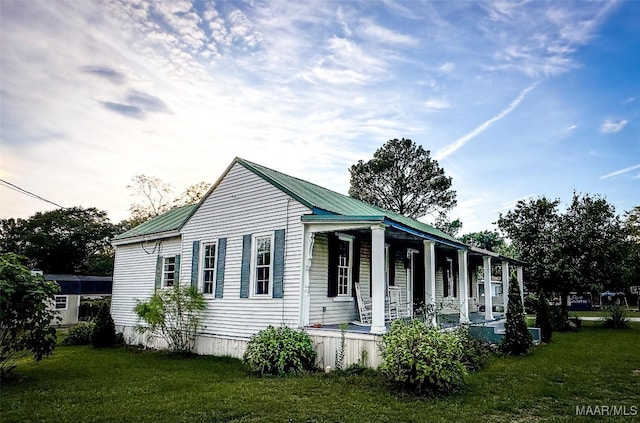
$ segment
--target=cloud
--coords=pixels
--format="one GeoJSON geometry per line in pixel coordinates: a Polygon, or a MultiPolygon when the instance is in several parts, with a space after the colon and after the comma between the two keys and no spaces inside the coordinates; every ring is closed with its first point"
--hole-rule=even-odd
{"type": "Polygon", "coordinates": [[[443,99],[430,98],[425,102],[425,106],[428,110],[433,111],[438,111],[446,109],[450,107],[450,105],[447,101],[443,99]]]}
{"type": "Polygon", "coordinates": [[[626,119],[620,119],[616,120],[610,119],[606,119],[600,127],[600,132],[605,134],[612,133],[616,133],[620,131],[625,127],[628,122],[626,119]]]}
{"type": "Polygon", "coordinates": [[[126,75],[106,66],[85,66],[81,68],[82,72],[92,74],[103,78],[108,80],[113,83],[119,85],[124,83],[126,79],[126,75]]]}
{"type": "Polygon", "coordinates": [[[434,156],[438,160],[442,160],[463,146],[468,142],[486,130],[492,125],[505,117],[515,110],[524,99],[528,93],[534,89],[539,82],[535,82],[520,93],[517,98],[512,101],[509,106],[490,119],[484,122],[473,130],[459,138],[452,143],[438,151],[434,156]]]}
{"type": "Polygon", "coordinates": [[[384,27],[380,26],[369,20],[363,20],[360,26],[360,30],[363,34],[377,42],[385,44],[404,45],[410,46],[418,43],[418,40],[414,37],[396,32],[384,27]]]}
{"type": "Polygon", "coordinates": [[[140,91],[132,90],[127,97],[127,101],[133,105],[147,112],[153,112],[168,113],[169,109],[166,103],[159,98],[146,93],[140,91]]]}
{"type": "Polygon", "coordinates": [[[139,107],[126,104],[117,103],[113,102],[99,102],[107,109],[113,111],[124,116],[136,119],[143,119],[145,115],[144,111],[139,107]]]}
{"type": "Polygon", "coordinates": [[[626,173],[638,169],[640,169],[640,164],[639,164],[632,166],[612,172],[607,174],[600,177],[600,179],[606,179],[626,173]]]}

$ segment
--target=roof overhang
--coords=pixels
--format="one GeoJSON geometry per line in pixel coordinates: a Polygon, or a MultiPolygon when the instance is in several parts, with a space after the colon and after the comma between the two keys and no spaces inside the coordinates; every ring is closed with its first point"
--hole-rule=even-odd
{"type": "Polygon", "coordinates": [[[526,262],[513,258],[501,255],[498,253],[477,247],[471,246],[469,249],[469,254],[476,256],[488,256],[496,259],[500,261],[505,261],[514,264],[522,266],[526,266],[527,264],[526,262]]]}
{"type": "Polygon", "coordinates": [[[170,238],[179,237],[181,236],[180,232],[177,228],[176,230],[168,231],[152,234],[147,234],[143,235],[117,239],[112,239],[110,243],[114,246],[118,246],[127,244],[140,243],[150,242],[170,238]]]}

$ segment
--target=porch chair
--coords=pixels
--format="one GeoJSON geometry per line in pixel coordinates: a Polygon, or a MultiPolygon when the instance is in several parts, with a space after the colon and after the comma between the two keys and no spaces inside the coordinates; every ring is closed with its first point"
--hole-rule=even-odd
{"type": "Polygon", "coordinates": [[[410,317],[410,313],[409,306],[408,302],[402,300],[402,294],[400,286],[388,286],[388,297],[387,310],[388,320],[393,320],[402,318],[406,318],[410,317]]]}
{"type": "Polygon", "coordinates": [[[372,322],[372,307],[371,303],[365,303],[361,293],[360,285],[359,281],[354,283],[356,294],[356,298],[359,312],[360,320],[359,322],[353,322],[357,324],[361,324],[370,325],[372,322]]]}

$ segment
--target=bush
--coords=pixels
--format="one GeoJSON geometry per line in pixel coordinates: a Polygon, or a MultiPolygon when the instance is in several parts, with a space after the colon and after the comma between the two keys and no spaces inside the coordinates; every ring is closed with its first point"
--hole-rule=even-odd
{"type": "Polygon", "coordinates": [[[81,322],[70,328],[65,339],[62,341],[62,345],[86,345],[91,344],[92,335],[95,325],[93,322],[81,322]]]}
{"type": "Polygon", "coordinates": [[[91,338],[91,344],[95,347],[99,348],[104,347],[110,347],[114,345],[116,340],[115,327],[114,322],[110,314],[109,309],[105,304],[98,313],[95,320],[91,338]]]}
{"type": "Polygon", "coordinates": [[[550,342],[553,332],[553,328],[549,306],[547,301],[543,294],[544,293],[540,293],[538,298],[536,310],[536,327],[540,328],[541,332],[541,341],[546,343],[550,342]]]}
{"type": "Polygon", "coordinates": [[[441,332],[436,328],[419,320],[413,320],[408,322],[397,320],[392,323],[390,331],[382,337],[382,346],[381,350],[382,360],[380,370],[396,387],[421,395],[439,394],[456,390],[463,386],[467,370],[461,360],[463,353],[462,343],[459,337],[454,334],[441,332]]]}
{"type": "Polygon", "coordinates": [[[195,288],[190,286],[183,287],[178,286],[168,289],[158,289],[148,301],[142,302],[138,301],[134,310],[139,317],[146,325],[137,325],[136,330],[140,333],[148,333],[152,336],[160,337],[166,341],[170,352],[185,355],[190,354],[193,350],[200,325],[200,312],[205,309],[204,295],[195,288]]]}
{"type": "Polygon", "coordinates": [[[59,317],[57,312],[51,305],[59,288],[57,283],[45,280],[41,275],[32,275],[29,269],[20,262],[25,258],[12,253],[0,255],[0,379],[10,374],[20,360],[28,354],[32,354],[34,359],[38,361],[52,353],[56,345],[56,330],[52,325],[58,321],[59,317]]]}
{"type": "Polygon", "coordinates": [[[505,327],[505,334],[499,346],[500,350],[506,354],[525,354],[533,344],[532,336],[527,327],[526,318],[521,300],[519,285],[517,281],[512,280],[510,286],[509,292],[507,313],[505,327]]]}
{"type": "Polygon", "coordinates": [[[288,327],[277,327],[269,326],[268,328],[259,332],[250,338],[242,360],[251,372],[260,375],[280,375],[313,369],[316,355],[311,339],[305,332],[292,329],[288,327]]]}
{"type": "Polygon", "coordinates": [[[471,336],[470,330],[468,325],[463,325],[458,327],[455,333],[458,337],[462,345],[462,355],[460,359],[461,361],[468,371],[476,371],[482,368],[486,363],[491,350],[490,344],[486,342],[471,336]]]}
{"type": "Polygon", "coordinates": [[[626,311],[621,307],[617,305],[607,306],[605,309],[607,315],[604,319],[604,327],[614,329],[629,329],[629,320],[627,316],[626,311]]]}

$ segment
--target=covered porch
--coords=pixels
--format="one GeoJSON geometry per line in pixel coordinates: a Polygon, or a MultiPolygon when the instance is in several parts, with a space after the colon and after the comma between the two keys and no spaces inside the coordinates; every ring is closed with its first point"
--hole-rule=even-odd
{"type": "Polygon", "coordinates": [[[347,331],[354,334],[380,335],[387,332],[391,321],[398,318],[412,318],[426,315],[431,322],[446,327],[463,323],[490,322],[502,318],[508,303],[508,282],[512,272],[519,282],[523,300],[523,263],[496,253],[468,246],[426,224],[419,224],[410,218],[405,222],[391,219],[387,216],[314,215],[303,215],[304,231],[300,326],[315,332],[340,331],[340,323],[348,323],[347,331]],[[484,289],[485,281],[491,281],[488,289],[484,289]],[[390,312],[393,304],[396,313],[390,312]]]}

